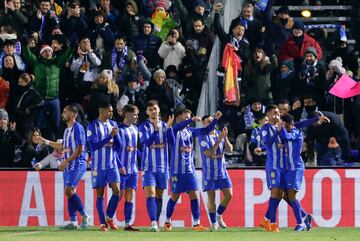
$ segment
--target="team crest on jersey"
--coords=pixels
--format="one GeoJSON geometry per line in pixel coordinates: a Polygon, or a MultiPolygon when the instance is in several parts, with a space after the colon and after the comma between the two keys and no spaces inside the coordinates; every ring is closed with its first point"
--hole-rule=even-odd
{"type": "Polygon", "coordinates": [[[206,141],[202,141],[201,144],[202,147],[206,147],[207,146],[207,142],[206,141]]]}
{"type": "Polygon", "coordinates": [[[93,171],[92,172],[92,173],[94,177],[97,176],[97,171],[95,170],[93,171]]]}
{"type": "Polygon", "coordinates": [[[177,182],[178,180],[176,176],[173,176],[172,178],[172,182],[177,182]]]}
{"type": "Polygon", "coordinates": [[[90,137],[92,134],[91,130],[87,130],[87,137],[90,137]]]}
{"type": "Polygon", "coordinates": [[[270,172],[272,173],[270,174],[271,178],[275,178],[275,173],[274,172],[270,172]]]}
{"type": "Polygon", "coordinates": [[[265,130],[262,131],[262,135],[264,138],[267,134],[267,131],[265,130]]]}

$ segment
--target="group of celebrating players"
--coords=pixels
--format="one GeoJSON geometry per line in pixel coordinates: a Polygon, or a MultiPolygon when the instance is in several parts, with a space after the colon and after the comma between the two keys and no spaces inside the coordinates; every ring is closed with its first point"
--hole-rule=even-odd
{"type": "MultiPolygon", "coordinates": [[[[126,231],[140,231],[132,225],[133,198],[138,182],[138,159],[141,159],[142,185],[146,195],[146,205],[151,224],[150,231],[159,231],[159,218],[162,210],[163,194],[169,179],[171,194],[166,207],[165,231],[172,231],[171,218],[181,193],[188,193],[190,200],[194,231],[204,231],[209,229],[200,225],[199,188],[194,163],[194,139],[198,138],[202,162],[202,189],[208,193],[208,212],[211,223],[210,231],[220,228],[227,228],[222,216],[232,197],[232,184],[226,169],[224,153],[231,153],[233,148],[227,137],[228,131],[225,126],[221,131],[214,129],[222,115],[218,110],[214,117],[207,115],[201,118],[193,115],[183,104],[178,105],[174,114],[168,117],[167,123],[161,121],[159,104],[154,99],[147,103],[146,113],[149,119],[137,126],[139,111],[135,105],[128,104],[122,108],[123,122],[119,124],[111,120],[113,113],[112,105],[105,103],[100,104],[98,118],[89,124],[86,131],[76,120],[77,106],[69,105],[64,108],[62,118],[67,127],[63,134],[63,143],[53,142],[38,136],[34,142],[48,145],[56,149],[62,149],[65,154],[64,160],[58,168],[64,171],[64,179],[65,193],[68,199],[68,211],[71,222],[63,228],[78,229],[77,212],[82,215],[81,227],[86,228],[90,218],[85,212],[81,199],[76,193],[76,189],[87,168],[86,156],[86,141],[90,149],[92,185],[97,195],[96,205],[100,223],[100,231],[118,230],[113,218],[120,199],[125,195],[124,214],[126,231]],[[104,189],[108,184],[113,191],[105,212],[104,203],[104,189]],[[220,203],[216,210],[215,193],[219,189],[223,194],[220,203]],[[191,128],[190,123],[202,121],[203,128],[191,128]],[[141,145],[141,153],[138,149],[138,140],[141,145]]],[[[292,207],[297,223],[294,231],[310,230],[312,217],[304,211],[296,197],[296,193],[300,188],[304,172],[304,165],[301,157],[302,135],[299,129],[317,122],[330,121],[323,116],[294,124],[292,115],[284,115],[281,120],[277,105],[269,105],[266,110],[268,122],[262,129],[261,133],[267,152],[266,170],[267,182],[271,195],[267,212],[260,225],[267,231],[279,232],[276,222],[276,209],[282,198],[292,207]]]]}

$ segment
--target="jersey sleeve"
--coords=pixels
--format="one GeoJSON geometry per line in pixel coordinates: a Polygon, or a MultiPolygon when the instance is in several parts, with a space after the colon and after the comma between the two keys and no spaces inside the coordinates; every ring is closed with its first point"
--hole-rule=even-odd
{"type": "Polygon", "coordinates": [[[76,146],[85,145],[86,141],[84,128],[79,124],[74,126],[74,130],[75,142],[76,146]]]}

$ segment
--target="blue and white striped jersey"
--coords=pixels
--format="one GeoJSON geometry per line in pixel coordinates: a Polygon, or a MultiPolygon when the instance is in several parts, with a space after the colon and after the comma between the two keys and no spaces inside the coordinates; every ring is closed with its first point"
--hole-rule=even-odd
{"type": "Polygon", "coordinates": [[[142,158],[141,167],[142,171],[158,172],[163,173],[168,173],[168,146],[167,133],[166,135],[167,130],[167,126],[165,122],[160,121],[159,131],[155,131],[154,125],[148,120],[147,120],[139,126],[139,133],[140,141],[142,145],[142,158]]]}
{"type": "Polygon", "coordinates": [[[275,168],[273,169],[280,168],[285,168],[285,167],[283,159],[283,144],[279,135],[279,133],[275,125],[268,123],[263,126],[261,130],[261,134],[265,147],[267,156],[266,165],[269,168],[275,168]]]}
{"type": "Polygon", "coordinates": [[[177,124],[169,129],[169,138],[171,158],[170,165],[170,174],[173,175],[180,174],[191,173],[195,172],[193,152],[193,138],[194,138],[200,135],[205,135],[212,131],[217,123],[216,119],[211,122],[206,128],[193,128],[188,126],[193,120],[189,119],[177,124]]]}
{"type": "Polygon", "coordinates": [[[84,129],[80,123],[76,122],[75,122],[73,126],[71,127],[66,128],[63,135],[63,141],[64,159],[66,159],[70,157],[80,145],[84,145],[84,150],[78,157],[78,158],[70,162],[68,166],[67,165],[66,170],[78,170],[79,165],[83,163],[86,163],[85,157],[86,149],[86,144],[85,146],[86,140],[85,133],[84,129]]]}
{"type": "Polygon", "coordinates": [[[304,169],[304,164],[301,156],[301,152],[303,141],[302,131],[296,128],[292,128],[289,132],[286,131],[284,127],[280,130],[280,135],[283,140],[284,140],[285,144],[284,155],[284,159],[286,166],[286,170],[291,170],[304,169]]]}
{"type": "Polygon", "coordinates": [[[119,149],[120,147],[119,135],[113,136],[112,138],[110,134],[113,128],[118,126],[115,121],[109,120],[105,121],[107,122],[102,122],[97,119],[88,124],[87,131],[87,140],[89,144],[90,148],[91,158],[92,158],[91,167],[92,170],[105,170],[113,168],[117,168],[116,157],[115,149],[119,149]]]}
{"type": "Polygon", "coordinates": [[[204,179],[209,180],[214,180],[223,179],[227,177],[227,173],[225,163],[225,159],[224,155],[225,149],[225,143],[223,139],[222,141],[212,157],[207,157],[204,152],[214,146],[219,137],[219,131],[214,131],[213,133],[206,135],[202,135],[197,138],[199,143],[202,161],[202,174],[204,179]]]}
{"type": "Polygon", "coordinates": [[[123,167],[126,169],[126,173],[129,174],[137,173],[138,172],[137,161],[137,147],[138,135],[138,131],[137,127],[133,125],[129,126],[128,126],[124,124],[119,124],[119,132],[121,143],[121,147],[118,153],[119,165],[119,167],[123,167]]]}

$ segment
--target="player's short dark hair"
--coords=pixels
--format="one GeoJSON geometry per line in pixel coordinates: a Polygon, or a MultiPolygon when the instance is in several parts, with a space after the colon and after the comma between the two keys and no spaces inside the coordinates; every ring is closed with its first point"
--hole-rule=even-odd
{"type": "Polygon", "coordinates": [[[128,113],[133,113],[137,110],[139,110],[137,106],[132,104],[129,104],[125,105],[122,109],[123,114],[128,113]]]}
{"type": "Polygon", "coordinates": [[[103,108],[107,108],[112,107],[111,103],[109,101],[103,100],[104,101],[100,101],[98,104],[98,108],[100,109],[103,108]]]}
{"type": "Polygon", "coordinates": [[[283,115],[282,118],[282,122],[283,120],[286,124],[290,124],[293,123],[294,119],[294,116],[290,114],[286,113],[288,114],[283,115]]]}
{"type": "Polygon", "coordinates": [[[65,107],[66,109],[67,107],[67,110],[75,114],[78,114],[78,109],[76,105],[74,104],[70,104],[65,107]]]}
{"type": "Polygon", "coordinates": [[[285,98],[281,98],[283,99],[280,99],[279,104],[278,102],[279,106],[281,104],[290,104],[289,100],[285,98]]]}
{"type": "Polygon", "coordinates": [[[267,113],[272,110],[278,108],[278,106],[274,104],[270,104],[266,106],[265,113],[267,113]]]}
{"type": "Polygon", "coordinates": [[[211,116],[209,115],[205,115],[202,117],[202,121],[203,121],[211,116]]]}
{"type": "Polygon", "coordinates": [[[117,35],[114,42],[118,40],[122,40],[121,39],[125,42],[127,41],[127,39],[125,35],[121,34],[120,34],[118,35],[117,35]]]}
{"type": "Polygon", "coordinates": [[[155,106],[158,106],[159,108],[159,104],[157,100],[151,99],[153,100],[149,100],[147,103],[147,108],[157,105],[155,106]]]}
{"type": "Polygon", "coordinates": [[[261,113],[261,115],[260,113],[256,119],[255,118],[255,123],[258,124],[259,124],[260,121],[266,117],[266,115],[261,113]]]}

